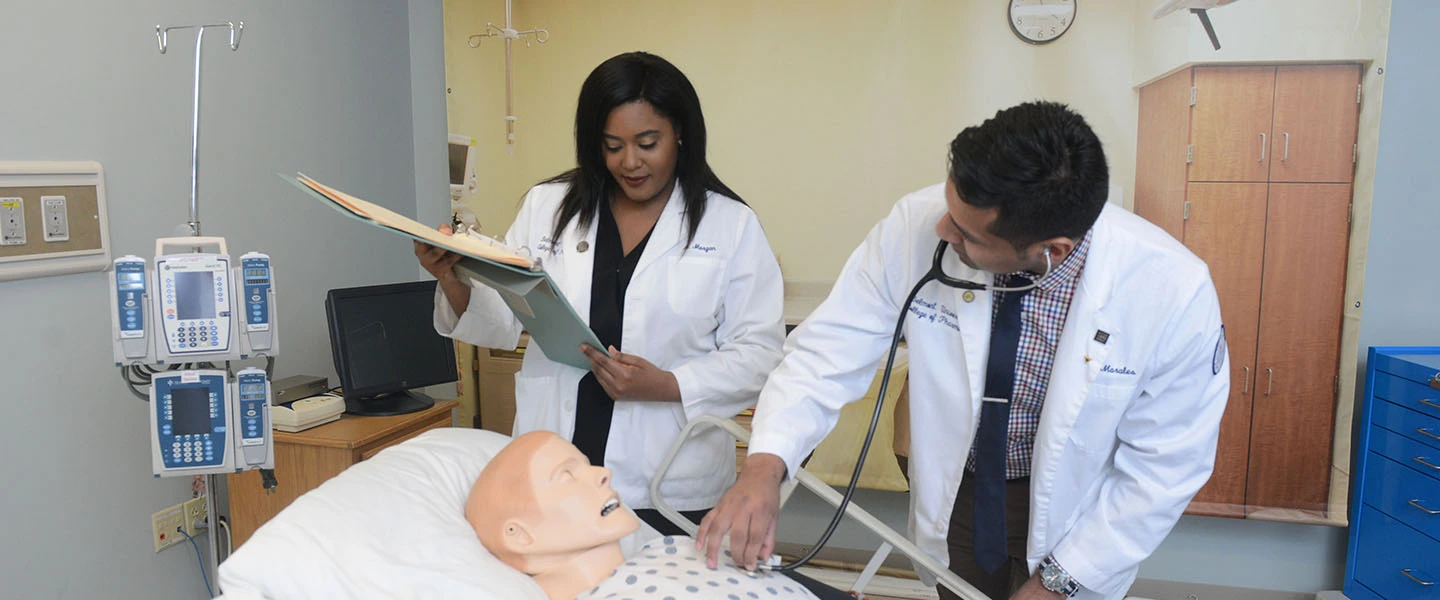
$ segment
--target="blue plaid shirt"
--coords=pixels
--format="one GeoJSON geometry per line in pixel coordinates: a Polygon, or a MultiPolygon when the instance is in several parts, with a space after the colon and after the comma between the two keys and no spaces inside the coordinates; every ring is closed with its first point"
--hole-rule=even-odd
{"type": "MultiPolygon", "coordinates": [[[[1088,231],[1074,249],[1048,276],[1040,279],[1037,286],[1021,299],[1021,329],[1016,361],[1015,386],[1010,405],[1006,457],[1006,479],[1026,478],[1030,474],[1034,440],[1038,429],[1055,353],[1089,248],[1091,235],[1088,231]]],[[[1032,278],[1038,275],[1030,273],[995,274],[995,285],[1004,287],[1012,275],[1024,275],[1032,278]]],[[[975,450],[972,445],[966,469],[973,471],[975,450]]],[[[999,297],[1005,292],[996,292],[995,308],[998,315],[999,297]]]]}

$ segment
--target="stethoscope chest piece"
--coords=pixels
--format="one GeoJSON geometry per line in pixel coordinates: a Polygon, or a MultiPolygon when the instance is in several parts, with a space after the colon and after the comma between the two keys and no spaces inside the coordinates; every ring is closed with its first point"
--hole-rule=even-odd
{"type": "Polygon", "coordinates": [[[967,290],[962,295],[963,302],[970,303],[975,300],[975,292],[967,290]]]}

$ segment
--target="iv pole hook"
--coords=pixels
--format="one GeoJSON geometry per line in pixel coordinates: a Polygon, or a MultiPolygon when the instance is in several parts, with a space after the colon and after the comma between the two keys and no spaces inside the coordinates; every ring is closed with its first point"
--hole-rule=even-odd
{"type": "Polygon", "coordinates": [[[191,236],[201,236],[201,230],[198,212],[198,152],[200,121],[201,61],[201,51],[205,29],[222,27],[228,28],[230,36],[230,47],[232,51],[237,51],[243,30],[244,21],[236,23],[232,22],[198,25],[187,25],[163,27],[156,24],[156,35],[160,53],[165,54],[167,50],[169,30],[182,29],[198,29],[195,47],[193,100],[192,105],[192,149],[191,206],[190,219],[187,224],[191,236]]]}

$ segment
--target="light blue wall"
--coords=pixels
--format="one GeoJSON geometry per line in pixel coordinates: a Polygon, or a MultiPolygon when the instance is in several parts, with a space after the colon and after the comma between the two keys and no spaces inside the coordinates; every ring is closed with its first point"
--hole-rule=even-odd
{"type": "MultiPolygon", "coordinates": [[[[223,34],[211,30],[205,40],[199,210],[205,234],[227,237],[232,255],[259,249],[274,258],[282,343],[276,374],[316,373],[334,377],[323,313],[323,296],[329,288],[419,279],[408,241],[347,220],[305,198],[274,174],[302,171],[406,214],[416,214],[418,194],[426,221],[442,219],[448,202],[441,145],[445,129],[440,0],[332,0],[236,2],[54,0],[46,2],[7,2],[0,17],[0,160],[97,160],[105,168],[114,252],[151,257],[154,238],[168,236],[188,218],[193,32],[174,32],[166,55],[158,53],[154,25],[245,20],[239,52],[230,52],[223,34]]],[[[94,273],[0,283],[0,403],[9,411],[0,422],[0,486],[0,531],[2,596],[18,598],[196,598],[205,593],[194,552],[188,545],[155,554],[150,541],[149,514],[189,497],[189,480],[151,478],[146,405],[125,390],[110,356],[105,275],[94,273]]]]}
{"type": "Polygon", "coordinates": [[[1434,35],[1433,24],[1440,21],[1440,4],[1431,0],[1393,0],[1389,49],[1371,223],[1360,334],[1361,360],[1367,358],[1364,349],[1372,345],[1440,345],[1440,321],[1435,310],[1440,306],[1440,277],[1435,277],[1435,241],[1440,238],[1440,169],[1435,168],[1440,155],[1440,119],[1436,112],[1436,102],[1440,97],[1440,77],[1436,76],[1440,54],[1440,40],[1434,35]]]}

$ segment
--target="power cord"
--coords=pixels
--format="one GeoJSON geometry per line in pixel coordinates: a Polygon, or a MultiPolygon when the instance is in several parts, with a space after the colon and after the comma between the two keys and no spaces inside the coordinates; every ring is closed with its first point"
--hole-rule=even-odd
{"type": "Polygon", "coordinates": [[[233,554],[233,536],[228,521],[224,516],[217,517],[217,522],[221,530],[223,530],[226,540],[226,552],[224,558],[228,559],[231,554],[233,554]]]}
{"type": "Polygon", "coordinates": [[[187,538],[190,542],[195,550],[197,561],[200,566],[200,570],[208,593],[210,598],[214,598],[215,596],[209,580],[200,550],[193,537],[186,533],[182,527],[177,527],[176,530],[187,538]]]}

